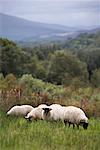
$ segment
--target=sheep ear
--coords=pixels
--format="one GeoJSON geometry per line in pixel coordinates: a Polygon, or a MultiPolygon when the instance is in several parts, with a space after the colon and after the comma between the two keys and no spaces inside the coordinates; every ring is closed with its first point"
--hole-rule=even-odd
{"type": "Polygon", "coordinates": [[[50,111],[53,109],[49,108],[49,112],[50,111]]]}
{"type": "Polygon", "coordinates": [[[45,108],[41,108],[44,110],[45,110],[45,108]]]}

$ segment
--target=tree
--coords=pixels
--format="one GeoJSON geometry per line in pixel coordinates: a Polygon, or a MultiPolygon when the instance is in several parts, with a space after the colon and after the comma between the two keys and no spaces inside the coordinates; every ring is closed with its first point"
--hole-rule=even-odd
{"type": "Polygon", "coordinates": [[[1,68],[1,71],[4,75],[5,76],[10,73],[12,73],[18,75],[19,75],[21,70],[20,66],[21,62],[21,49],[18,47],[14,46],[10,44],[11,45],[7,45],[1,49],[1,60],[0,64],[1,68]]]}
{"type": "Polygon", "coordinates": [[[91,50],[89,49],[81,51],[78,52],[78,56],[81,61],[86,62],[89,75],[89,81],[91,81],[91,77],[93,73],[93,72],[95,69],[100,67],[100,47],[99,49],[97,48],[91,48],[91,50]]]}
{"type": "Polygon", "coordinates": [[[94,69],[93,74],[91,79],[91,83],[94,85],[92,86],[99,87],[100,87],[100,68],[95,70],[94,69]]]}
{"type": "Polygon", "coordinates": [[[62,51],[56,51],[51,57],[48,69],[47,78],[48,81],[51,82],[55,83],[56,84],[61,84],[63,83],[64,85],[64,80],[69,80],[69,78],[80,77],[81,80],[86,81],[87,81],[88,74],[87,73],[87,68],[86,64],[81,62],[78,58],[70,53],[69,53],[62,51]]]}
{"type": "Polygon", "coordinates": [[[19,80],[19,84],[20,86],[23,90],[24,95],[30,95],[32,93],[33,79],[32,75],[30,74],[24,74],[19,80]]]}
{"type": "Polygon", "coordinates": [[[5,78],[3,83],[5,86],[7,90],[9,90],[16,87],[17,83],[17,80],[15,76],[11,73],[12,74],[8,74],[5,78]]]}

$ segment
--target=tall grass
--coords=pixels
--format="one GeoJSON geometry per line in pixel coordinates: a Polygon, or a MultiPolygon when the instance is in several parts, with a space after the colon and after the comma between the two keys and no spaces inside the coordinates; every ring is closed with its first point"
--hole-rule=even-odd
{"type": "Polygon", "coordinates": [[[72,127],[68,128],[63,126],[65,125],[60,122],[58,123],[53,122],[55,123],[40,121],[29,122],[23,118],[11,117],[6,116],[6,115],[4,112],[0,111],[0,150],[68,150],[99,150],[100,146],[100,120],[90,120],[89,128],[86,130],[84,130],[81,126],[79,130],[77,128],[73,129],[72,127]]]}

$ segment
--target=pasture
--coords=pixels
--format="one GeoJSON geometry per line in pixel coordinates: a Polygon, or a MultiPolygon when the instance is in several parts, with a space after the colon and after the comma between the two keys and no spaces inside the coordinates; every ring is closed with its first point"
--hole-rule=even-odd
{"type": "Polygon", "coordinates": [[[53,122],[54,123],[43,121],[39,121],[29,122],[23,118],[11,117],[10,115],[9,117],[2,111],[0,111],[0,150],[99,150],[100,148],[100,120],[98,119],[90,119],[89,124],[89,126],[87,130],[84,130],[81,126],[79,130],[77,128],[73,129],[72,126],[70,128],[66,127],[60,122],[57,123],[53,122]]]}

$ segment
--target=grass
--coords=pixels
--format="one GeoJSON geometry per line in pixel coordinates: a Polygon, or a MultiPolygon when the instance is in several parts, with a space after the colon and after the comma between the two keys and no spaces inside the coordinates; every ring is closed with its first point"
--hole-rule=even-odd
{"type": "Polygon", "coordinates": [[[29,122],[23,118],[11,117],[7,117],[5,113],[1,111],[0,112],[0,150],[99,150],[100,148],[100,120],[98,119],[99,120],[90,119],[90,121],[89,126],[87,130],[84,130],[81,126],[79,130],[77,128],[73,129],[72,127],[69,128],[64,126],[61,122],[57,123],[54,122],[54,123],[42,121],[29,122]]]}

